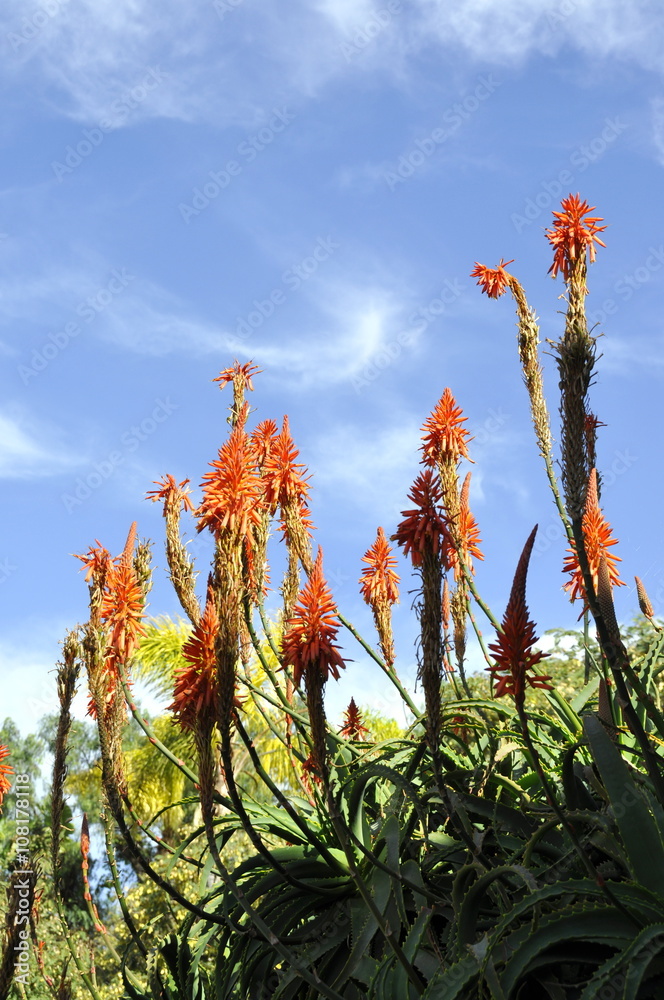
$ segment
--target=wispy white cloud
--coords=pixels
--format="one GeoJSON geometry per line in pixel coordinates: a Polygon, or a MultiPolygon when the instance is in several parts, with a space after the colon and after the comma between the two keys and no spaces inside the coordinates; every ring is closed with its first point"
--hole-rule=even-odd
{"type": "MultiPolygon", "coordinates": [[[[313,286],[307,290],[307,300],[312,303],[313,317],[297,324],[301,328],[306,325],[306,334],[291,333],[290,320],[286,314],[277,312],[269,318],[267,332],[260,325],[245,338],[230,330],[191,315],[187,305],[157,286],[143,282],[134,294],[126,294],[118,300],[103,322],[103,336],[126,350],[159,356],[182,351],[201,355],[234,353],[238,356],[250,358],[299,383],[347,381],[378,352],[394,328],[401,309],[393,294],[382,288],[360,289],[345,282],[317,283],[315,299],[313,286]]],[[[247,324],[242,332],[251,332],[247,324]]]]}
{"type": "Polygon", "coordinates": [[[76,465],[81,459],[58,442],[58,433],[54,428],[40,424],[23,415],[0,414],[0,478],[9,479],[32,479],[56,475],[76,465]]]}
{"type": "Polygon", "coordinates": [[[394,519],[402,508],[409,488],[417,469],[420,428],[416,420],[402,418],[395,424],[373,433],[358,435],[357,426],[341,422],[330,431],[317,437],[312,449],[320,461],[316,473],[317,484],[332,486],[336,494],[354,497],[363,510],[374,512],[376,517],[394,519]]]}
{"type": "Polygon", "coordinates": [[[119,301],[103,323],[102,336],[124,350],[144,355],[163,356],[173,353],[185,352],[190,355],[199,356],[215,353],[222,354],[228,353],[232,339],[229,333],[213,323],[207,323],[188,314],[186,306],[158,287],[144,283],[136,292],[119,301]]]}
{"type": "Polygon", "coordinates": [[[198,0],[184,6],[176,0],[166,0],[157,8],[146,0],[49,0],[47,16],[38,0],[31,7],[20,0],[7,0],[0,12],[0,32],[6,51],[1,74],[25,74],[26,84],[61,113],[87,124],[111,117],[119,126],[155,116],[221,124],[257,124],[268,100],[307,101],[329,82],[356,71],[389,73],[398,85],[412,86],[407,67],[413,58],[433,43],[486,64],[512,65],[538,53],[553,55],[568,46],[594,59],[621,58],[660,72],[664,24],[647,0],[513,0],[412,0],[386,19],[386,4],[373,0],[297,0],[288,7],[266,0],[257,11],[248,0],[224,11],[222,0],[198,0]]]}
{"type": "Polygon", "coordinates": [[[628,336],[613,334],[602,341],[602,361],[605,371],[614,376],[632,376],[638,373],[640,377],[646,374],[659,378],[664,367],[664,339],[659,332],[650,337],[636,335],[630,331],[628,336]]]}
{"type": "MultiPolygon", "coordinates": [[[[45,265],[41,271],[20,263],[0,283],[0,320],[11,332],[7,338],[7,352],[26,352],[11,341],[20,321],[40,324],[54,330],[71,320],[90,333],[128,352],[159,357],[182,352],[195,356],[236,354],[254,359],[301,383],[313,381],[342,382],[365,368],[404,327],[411,292],[400,285],[395,276],[371,261],[354,259],[352,280],[344,275],[315,275],[295,291],[282,287],[283,301],[269,318],[252,328],[247,322],[239,331],[197,315],[188,303],[161,286],[94,256],[84,264],[45,265]],[[305,314],[295,325],[289,307],[305,314]],[[368,275],[364,285],[360,273],[368,275]]],[[[412,331],[411,346],[415,346],[419,335],[412,331]]]]}
{"type": "Polygon", "coordinates": [[[656,98],[651,103],[652,126],[653,134],[653,139],[660,163],[664,166],[664,98],[656,98]]]}
{"type": "Polygon", "coordinates": [[[309,326],[305,336],[293,335],[280,339],[279,343],[249,342],[244,350],[247,356],[251,356],[261,363],[294,376],[297,381],[307,384],[314,382],[337,382],[348,381],[366,365],[380,350],[389,337],[398,308],[387,291],[380,289],[362,291],[346,286],[346,293],[336,305],[329,303],[309,326]]]}
{"type": "Polygon", "coordinates": [[[471,57],[493,63],[509,64],[522,60],[534,52],[553,54],[566,45],[596,59],[615,57],[629,59],[649,68],[661,70],[661,49],[664,36],[664,22],[653,13],[652,5],[646,0],[555,0],[544,4],[539,0],[463,0],[455,5],[443,0],[420,0],[421,25],[430,38],[435,37],[446,47],[463,47],[471,57]]]}

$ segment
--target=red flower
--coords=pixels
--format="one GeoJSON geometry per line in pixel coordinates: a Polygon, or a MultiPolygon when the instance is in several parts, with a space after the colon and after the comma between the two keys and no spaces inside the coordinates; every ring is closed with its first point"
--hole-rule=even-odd
{"type": "MultiPolygon", "coordinates": [[[[136,522],[131,526],[123,552],[118,560],[102,560],[107,566],[99,615],[107,627],[107,642],[102,673],[105,683],[105,707],[110,707],[114,702],[120,681],[117,663],[126,663],[139,645],[140,637],[146,633],[143,624],[145,597],[135,572],[132,561],[136,535],[136,522]]],[[[91,695],[88,705],[88,715],[97,718],[98,706],[91,695]]]]}
{"type": "Polygon", "coordinates": [[[350,703],[344,713],[344,724],[339,731],[339,735],[347,739],[361,740],[368,735],[369,731],[367,727],[363,725],[360,713],[353,698],[352,697],[350,703]]]}
{"type": "Polygon", "coordinates": [[[1,762],[10,755],[10,750],[5,746],[0,745],[0,805],[1,807],[5,794],[11,789],[11,780],[6,776],[14,773],[14,768],[10,765],[1,762]]]}
{"type": "Polygon", "coordinates": [[[403,548],[404,555],[410,555],[413,566],[420,566],[427,545],[431,546],[434,553],[438,554],[447,566],[451,542],[444,512],[441,506],[442,494],[439,481],[431,469],[427,469],[418,475],[409,494],[409,499],[416,505],[414,509],[402,511],[404,519],[399,525],[392,539],[403,548]]]}
{"type": "Polygon", "coordinates": [[[478,278],[477,284],[482,288],[482,292],[487,294],[490,298],[497,298],[504,294],[509,284],[511,277],[505,270],[508,264],[512,263],[514,259],[505,262],[501,257],[498,267],[492,270],[475,261],[475,267],[469,276],[478,278]]]}
{"type": "Polygon", "coordinates": [[[194,511],[194,507],[189,497],[190,491],[187,487],[189,479],[182,480],[178,485],[171,474],[165,476],[162,481],[153,481],[159,489],[147,492],[145,496],[155,502],[162,500],[164,505],[163,512],[164,516],[173,508],[177,509],[181,503],[183,511],[194,511]]]}
{"type": "Polygon", "coordinates": [[[281,528],[287,539],[291,540],[289,534],[290,514],[295,513],[297,522],[309,536],[314,527],[311,521],[308,500],[310,489],[305,464],[296,462],[299,452],[290,433],[288,418],[285,415],[281,432],[272,441],[269,451],[266,455],[262,468],[266,504],[273,513],[278,507],[281,512],[281,528]]]}
{"type": "Polygon", "coordinates": [[[300,593],[293,614],[286,624],[282,640],[283,663],[293,668],[294,684],[299,685],[307,668],[319,668],[325,682],[331,673],[335,679],[339,679],[339,670],[345,668],[345,662],[338,651],[338,647],[334,642],[341,624],[336,612],[336,605],[323,575],[322,566],[322,551],[319,547],[317,559],[309,579],[300,593]]]}
{"type": "Polygon", "coordinates": [[[262,371],[250,361],[242,365],[236,359],[232,366],[221,371],[219,375],[211,381],[220,382],[220,390],[229,382],[233,382],[235,386],[244,389],[245,387],[253,391],[252,377],[262,371]]]}
{"type": "MultiPolygon", "coordinates": [[[[218,681],[215,642],[219,626],[213,590],[209,587],[205,609],[201,618],[182,649],[182,655],[187,665],[177,668],[175,676],[174,699],[169,708],[176,716],[181,727],[186,730],[195,729],[197,719],[207,719],[212,723],[218,718],[218,681]]],[[[241,707],[240,699],[235,699],[235,707],[241,707]]]]}
{"type": "MultiPolygon", "coordinates": [[[[469,492],[471,476],[470,471],[466,476],[461,490],[458,523],[458,536],[461,544],[463,560],[470,572],[474,572],[472,557],[483,560],[484,556],[479,547],[481,540],[477,523],[469,507],[469,492]]],[[[449,567],[454,569],[455,580],[460,579],[461,573],[458,556],[455,548],[451,548],[448,557],[449,567]]]]}
{"type": "Polygon", "coordinates": [[[594,210],[595,206],[589,206],[587,201],[581,201],[579,195],[574,196],[570,194],[561,204],[562,212],[552,212],[555,217],[552,230],[546,230],[545,234],[554,250],[554,261],[549,271],[555,279],[559,270],[567,281],[572,264],[584,257],[587,249],[591,263],[595,260],[596,250],[594,243],[605,248],[606,244],[596,234],[603,231],[608,227],[596,225],[604,219],[600,217],[592,217],[588,214],[594,210]]]}
{"type": "Polygon", "coordinates": [[[497,682],[494,694],[498,697],[508,694],[512,695],[517,706],[524,705],[526,682],[532,686],[551,690],[550,677],[532,673],[535,666],[549,654],[531,651],[537,640],[534,623],[530,620],[525,595],[528,565],[537,529],[537,525],[527,540],[517,567],[509,600],[502,624],[502,631],[498,634],[496,642],[489,645],[496,663],[488,669],[497,682]]]}
{"type": "Polygon", "coordinates": [[[398,589],[399,577],[393,570],[398,561],[390,555],[392,548],[388,543],[382,527],[379,526],[376,540],[363,556],[362,561],[368,564],[367,568],[363,569],[360,581],[360,591],[366,603],[373,607],[382,603],[390,605],[398,601],[399,593],[398,589]]]}
{"type": "Polygon", "coordinates": [[[273,438],[269,451],[263,464],[263,472],[265,479],[266,503],[274,509],[278,506],[282,507],[291,502],[299,502],[306,499],[310,491],[308,477],[304,475],[307,467],[302,463],[296,462],[299,452],[290,433],[288,417],[284,416],[281,432],[273,438]]]}
{"type": "Polygon", "coordinates": [[[434,467],[445,459],[458,462],[461,457],[468,457],[467,441],[473,440],[467,430],[461,426],[466,420],[450,389],[446,388],[441,398],[430,416],[422,427],[424,443],[421,447],[424,465],[434,467]]]}
{"type": "Polygon", "coordinates": [[[274,441],[278,434],[278,429],[276,423],[271,419],[266,419],[258,424],[250,436],[250,440],[255,452],[256,463],[261,470],[267,458],[273,447],[274,441]]]}
{"type": "Polygon", "coordinates": [[[83,813],[83,817],[81,826],[80,845],[80,849],[86,870],[88,866],[87,864],[90,846],[89,825],[86,813],[83,813]]]}
{"type": "Polygon", "coordinates": [[[319,767],[312,751],[302,764],[302,778],[303,784],[313,805],[313,788],[312,781],[317,785],[322,785],[322,779],[319,772],[319,767]]]}
{"type": "Polygon", "coordinates": [[[135,521],[130,529],[125,548],[117,566],[111,565],[106,578],[106,588],[102,597],[101,618],[107,624],[109,631],[109,648],[107,655],[126,661],[138,646],[139,636],[146,634],[142,624],[144,605],[144,595],[136,576],[132,562],[136,533],[135,521]]]}
{"type": "Polygon", "coordinates": [[[103,582],[109,569],[117,560],[111,557],[110,553],[96,539],[97,547],[90,547],[86,555],[75,555],[73,556],[83,562],[83,568],[87,571],[84,578],[87,583],[92,579],[96,582],[98,580],[103,582]]]}
{"type": "Polygon", "coordinates": [[[213,471],[203,475],[203,500],[196,513],[199,517],[198,532],[208,526],[215,534],[225,530],[236,533],[240,538],[248,536],[252,528],[260,523],[260,516],[264,508],[262,480],[255,470],[254,453],[246,433],[238,427],[234,429],[229,438],[220,448],[218,459],[210,463],[213,471]]]}
{"type": "MultiPolygon", "coordinates": [[[[605,556],[610,586],[625,585],[619,578],[617,562],[623,561],[608,550],[619,541],[612,537],[610,524],[605,520],[598,502],[597,481],[596,469],[592,469],[589,477],[582,526],[584,544],[594,588],[597,594],[601,556],[605,556]]],[[[587,604],[587,599],[583,578],[576,551],[574,546],[565,558],[563,572],[571,574],[571,579],[564,584],[564,589],[569,591],[571,601],[581,596],[587,604]]]]}

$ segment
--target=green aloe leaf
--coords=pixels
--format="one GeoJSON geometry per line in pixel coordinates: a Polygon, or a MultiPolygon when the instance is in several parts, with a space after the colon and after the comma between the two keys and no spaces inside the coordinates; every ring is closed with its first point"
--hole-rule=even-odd
{"type": "MultiPolygon", "coordinates": [[[[605,905],[589,907],[575,905],[561,914],[548,914],[541,918],[539,925],[535,930],[530,924],[517,930],[505,942],[513,953],[502,971],[501,984],[507,996],[511,996],[531,970],[550,964],[555,967],[565,960],[564,948],[576,942],[582,944],[587,951],[588,959],[592,959],[592,943],[615,948],[624,948],[634,939],[635,923],[616,909],[605,905]]],[[[570,949],[570,961],[576,954],[570,949]]]]}
{"type": "Polygon", "coordinates": [[[594,1000],[604,992],[613,990],[615,997],[621,996],[626,1000],[638,996],[638,990],[649,966],[664,951],[664,924],[659,923],[645,927],[624,950],[613,956],[597,970],[578,1000],[594,1000]],[[622,993],[617,992],[622,988],[622,993]]]}
{"type": "Polygon", "coordinates": [[[619,751],[606,732],[599,719],[594,716],[587,716],[584,722],[593,755],[612,806],[614,816],[624,845],[631,871],[638,882],[659,895],[664,896],[664,848],[658,827],[644,797],[637,787],[619,751]]]}

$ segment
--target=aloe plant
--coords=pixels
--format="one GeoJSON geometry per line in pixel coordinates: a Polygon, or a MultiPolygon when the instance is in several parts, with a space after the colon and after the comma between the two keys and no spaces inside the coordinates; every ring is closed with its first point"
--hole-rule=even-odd
{"type": "MultiPolygon", "coordinates": [[[[169,573],[187,620],[174,651],[172,719],[179,738],[167,738],[166,723],[150,724],[133,700],[131,681],[139,664],[164,678],[144,609],[149,582],[148,547],[131,530],[124,551],[116,560],[99,544],[82,557],[90,589],[90,620],[67,647],[68,659],[61,668],[62,734],[54,771],[53,830],[62,811],[72,671],[84,666],[99,737],[108,865],[128,932],[119,954],[112,936],[100,929],[98,941],[115,951],[125,996],[133,1000],[388,1000],[409,1000],[653,998],[664,996],[664,723],[657,681],[664,666],[664,638],[640,580],[636,587],[648,630],[632,657],[614,611],[613,589],[621,584],[610,525],[602,510],[596,451],[599,422],[588,398],[598,357],[585,317],[586,274],[605,228],[579,196],[568,196],[546,234],[554,252],[553,275],[563,275],[568,303],[563,334],[554,347],[560,377],[561,479],[558,483],[535,314],[506,262],[472,271],[489,298],[511,292],[517,310],[519,358],[539,452],[569,546],[564,568],[570,597],[582,606],[585,682],[571,699],[558,691],[527,608],[527,571],[537,529],[524,541],[502,620],[484,602],[474,572],[482,556],[479,527],[470,509],[470,479],[459,480],[470,442],[462,410],[448,387],[423,427],[422,466],[399,524],[378,532],[365,554],[360,588],[376,624],[377,644],[362,636],[339,611],[325,576],[323,553],[313,551],[309,479],[287,426],[266,419],[249,431],[246,395],[260,371],[250,362],[227,367],[216,380],[233,388],[229,434],[203,478],[203,501],[195,509],[186,481],[165,476],[148,495],[164,505],[169,573]],[[345,667],[339,640],[344,632],[357,641],[405,702],[410,727],[379,740],[352,700],[340,727],[329,723],[324,692],[345,667]],[[400,678],[391,618],[399,583],[391,540],[402,548],[416,577],[422,707],[400,678]],[[161,754],[164,796],[149,824],[139,822],[121,738],[127,724],[139,725],[151,749],[129,761],[132,768],[161,754]],[[133,863],[162,895],[174,928],[165,935],[137,924],[113,856],[118,832],[133,863]],[[280,620],[270,621],[265,610],[270,527],[277,521],[287,551],[280,620]],[[181,533],[182,514],[212,536],[214,551],[204,602],[195,590],[196,572],[181,533]],[[486,659],[486,697],[475,697],[465,670],[468,629],[473,630],[486,659]],[[178,807],[177,797],[197,805],[197,823],[179,840],[162,816],[178,807]]],[[[71,942],[73,967],[95,998],[100,994],[89,959],[71,942]]],[[[66,914],[57,901],[58,841],[54,833],[52,897],[67,935],[66,914]]]]}

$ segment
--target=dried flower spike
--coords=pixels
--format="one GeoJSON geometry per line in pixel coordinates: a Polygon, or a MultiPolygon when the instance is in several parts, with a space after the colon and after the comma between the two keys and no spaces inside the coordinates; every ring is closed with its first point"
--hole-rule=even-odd
{"type": "Polygon", "coordinates": [[[647,619],[654,619],[654,610],[650,601],[644,585],[639,577],[635,575],[635,580],[637,592],[637,596],[640,609],[642,613],[647,619]]]}
{"type": "MultiPolygon", "coordinates": [[[[478,526],[469,506],[469,496],[471,473],[467,472],[460,496],[459,511],[455,536],[455,540],[461,549],[462,559],[469,572],[474,574],[473,558],[483,560],[484,556],[479,547],[481,540],[478,526]]],[[[462,572],[457,551],[454,546],[449,553],[449,565],[454,571],[454,575],[457,582],[462,578],[462,572]]]]}

